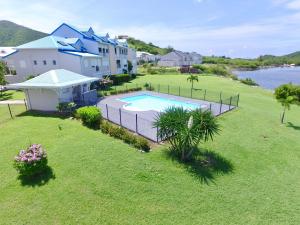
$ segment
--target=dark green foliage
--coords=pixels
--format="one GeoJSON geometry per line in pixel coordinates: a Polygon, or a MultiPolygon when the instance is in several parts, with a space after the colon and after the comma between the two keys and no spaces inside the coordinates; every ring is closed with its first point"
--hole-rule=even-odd
{"type": "Polygon", "coordinates": [[[153,43],[148,43],[148,44],[140,40],[137,40],[133,38],[128,38],[128,42],[129,46],[130,47],[137,50],[138,51],[144,51],[155,55],[160,54],[160,55],[164,55],[172,51],[173,49],[172,47],[162,48],[161,48],[157,46],[152,44],[153,43]]]}
{"type": "Polygon", "coordinates": [[[59,105],[57,107],[58,111],[62,113],[73,113],[76,107],[76,104],[73,102],[61,102],[63,103],[59,103],[59,105]]]}
{"type": "Polygon", "coordinates": [[[259,67],[268,66],[280,66],[286,64],[293,64],[300,65],[300,52],[296,52],[294,53],[282,56],[278,56],[268,55],[261,56],[255,59],[241,59],[239,58],[233,59],[226,57],[219,57],[213,56],[207,57],[203,57],[203,63],[212,64],[227,65],[233,68],[237,68],[251,70],[259,69],[259,67]]]}
{"type": "Polygon", "coordinates": [[[255,81],[250,78],[246,78],[244,79],[240,79],[240,82],[247,85],[252,86],[259,86],[255,81]]]}
{"type": "Polygon", "coordinates": [[[281,116],[281,123],[285,122],[284,121],[286,109],[288,109],[289,110],[291,105],[294,104],[300,105],[300,86],[296,86],[290,83],[291,84],[286,84],[282,85],[275,89],[275,90],[274,94],[276,99],[280,102],[284,109],[283,108],[283,112],[281,116]]]}
{"type": "Polygon", "coordinates": [[[209,74],[213,74],[223,76],[230,76],[231,74],[230,70],[226,67],[222,65],[205,65],[202,64],[198,65],[193,65],[193,68],[197,69],[203,73],[209,74]]]}
{"type": "Polygon", "coordinates": [[[237,76],[233,74],[231,74],[230,77],[232,80],[239,80],[237,76]]]}
{"type": "Polygon", "coordinates": [[[16,24],[9,21],[2,20],[1,22],[0,20],[0,46],[16,46],[35,40],[45,37],[47,34],[27,28],[16,24]]]}
{"type": "Polygon", "coordinates": [[[132,72],[133,66],[131,61],[129,59],[127,62],[128,66],[128,70],[129,74],[132,72]]]}
{"type": "Polygon", "coordinates": [[[148,141],[144,138],[133,134],[129,132],[123,128],[113,124],[107,121],[102,121],[100,127],[100,128],[103,133],[108,134],[111,136],[124,141],[124,142],[133,146],[136,148],[141,150],[147,152],[150,150],[150,146],[148,141]]]}
{"type": "Polygon", "coordinates": [[[102,116],[100,111],[98,107],[92,106],[86,106],[78,109],[77,109],[76,113],[76,117],[82,120],[83,124],[88,127],[93,128],[99,128],[100,123],[102,119],[102,116]]]}
{"type": "Polygon", "coordinates": [[[210,111],[201,111],[201,109],[192,111],[189,111],[182,108],[171,107],[164,112],[159,115],[154,124],[155,127],[158,128],[158,135],[162,140],[166,140],[170,142],[171,146],[171,150],[176,155],[183,161],[189,160],[194,157],[192,156],[199,150],[198,146],[201,141],[207,142],[210,138],[212,140],[214,135],[219,133],[219,126],[216,119],[210,111]]]}
{"type": "Polygon", "coordinates": [[[129,74],[119,74],[115,75],[112,75],[110,76],[110,80],[112,80],[114,85],[118,85],[121,84],[125,82],[129,82],[131,78],[129,74]]]}
{"type": "Polygon", "coordinates": [[[187,79],[187,81],[191,82],[191,86],[192,84],[191,88],[193,89],[194,88],[194,84],[195,80],[197,83],[199,80],[197,75],[195,75],[191,74],[187,79]]]}
{"type": "Polygon", "coordinates": [[[124,89],[119,89],[108,91],[98,92],[98,96],[100,97],[103,96],[107,96],[108,94],[111,95],[115,95],[125,93],[133,92],[137,91],[141,91],[142,89],[142,87],[129,88],[121,87],[124,89]]]}
{"type": "Polygon", "coordinates": [[[0,61],[0,85],[5,85],[6,84],[5,77],[6,76],[4,76],[6,72],[5,73],[6,70],[5,69],[6,67],[4,63],[0,61]]]}

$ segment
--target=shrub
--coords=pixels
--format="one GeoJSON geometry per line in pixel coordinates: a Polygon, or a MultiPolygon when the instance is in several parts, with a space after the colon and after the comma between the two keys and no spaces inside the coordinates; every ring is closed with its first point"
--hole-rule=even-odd
{"type": "Polygon", "coordinates": [[[123,140],[125,143],[134,145],[136,141],[136,137],[132,134],[128,132],[126,132],[123,136],[123,140]]]}
{"type": "Polygon", "coordinates": [[[130,76],[129,74],[118,74],[116,75],[112,75],[110,76],[110,80],[112,80],[114,85],[118,85],[123,83],[125,82],[129,82],[131,77],[130,76]]]}
{"type": "Polygon", "coordinates": [[[238,77],[236,75],[232,74],[231,73],[230,78],[233,80],[238,80],[238,77]]]}
{"type": "Polygon", "coordinates": [[[247,85],[254,86],[258,86],[258,85],[255,81],[250,78],[245,78],[247,79],[240,79],[240,82],[246,84],[247,85]]]}
{"type": "Polygon", "coordinates": [[[136,137],[135,139],[134,146],[135,147],[144,151],[147,152],[151,149],[150,148],[148,141],[144,138],[140,137],[136,137]]]}
{"type": "Polygon", "coordinates": [[[115,90],[111,90],[113,91],[110,91],[110,95],[115,95],[119,93],[115,90]]]}
{"type": "Polygon", "coordinates": [[[62,102],[64,103],[59,103],[59,105],[57,107],[58,111],[62,113],[70,113],[74,112],[76,105],[74,102],[62,102]]]}
{"type": "Polygon", "coordinates": [[[129,132],[123,128],[106,121],[102,121],[104,122],[101,122],[100,128],[103,133],[108,134],[111,136],[124,141],[124,142],[133,146],[136,148],[141,150],[147,152],[150,150],[150,147],[149,143],[145,138],[137,136],[129,132]]]}
{"type": "Polygon", "coordinates": [[[134,91],[140,91],[143,89],[140,87],[136,87],[134,88],[119,90],[113,90],[109,92],[111,94],[109,95],[114,95],[119,94],[126,93],[134,91]]]}
{"type": "Polygon", "coordinates": [[[122,140],[122,138],[126,131],[124,128],[117,126],[111,125],[110,129],[109,130],[109,135],[111,136],[122,140]]]}
{"type": "Polygon", "coordinates": [[[102,119],[102,116],[100,111],[99,108],[98,108],[94,106],[86,106],[78,109],[77,109],[76,114],[77,118],[80,118],[85,126],[92,128],[98,128],[102,119]]]}
{"type": "Polygon", "coordinates": [[[14,160],[14,166],[21,176],[33,176],[43,172],[47,167],[47,162],[48,164],[46,151],[44,150],[40,144],[33,144],[26,149],[28,150],[21,150],[14,160]]]}
{"type": "Polygon", "coordinates": [[[108,134],[109,132],[110,126],[111,124],[106,121],[102,121],[100,124],[100,128],[103,133],[108,134]]]}

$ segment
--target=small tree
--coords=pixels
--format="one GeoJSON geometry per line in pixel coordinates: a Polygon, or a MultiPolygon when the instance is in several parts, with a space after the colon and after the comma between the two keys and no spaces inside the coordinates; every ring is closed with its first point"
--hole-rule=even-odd
{"type": "Polygon", "coordinates": [[[4,77],[5,73],[5,67],[6,67],[3,62],[0,62],[0,85],[5,85],[6,84],[5,75],[4,77]]]}
{"type": "Polygon", "coordinates": [[[127,61],[128,65],[128,73],[131,74],[132,72],[133,66],[131,61],[129,60],[127,61]]]}
{"type": "Polygon", "coordinates": [[[155,127],[158,128],[158,135],[162,140],[166,140],[170,142],[171,146],[171,150],[175,152],[181,159],[183,161],[191,159],[201,141],[205,142],[213,138],[213,136],[219,132],[219,126],[215,118],[210,111],[203,111],[199,109],[193,111],[189,111],[182,108],[171,107],[164,112],[159,115],[154,124],[155,127]]]}
{"type": "Polygon", "coordinates": [[[196,75],[191,74],[187,79],[187,81],[188,81],[192,83],[192,89],[194,89],[194,81],[198,82],[199,80],[198,81],[198,76],[196,75]]]}
{"type": "Polygon", "coordinates": [[[294,104],[300,104],[300,86],[295,86],[290,83],[291,84],[286,84],[282,85],[275,89],[275,93],[274,94],[276,99],[280,102],[283,107],[283,112],[281,116],[281,123],[284,123],[285,113],[286,115],[286,109],[290,110],[291,105],[294,104]]]}

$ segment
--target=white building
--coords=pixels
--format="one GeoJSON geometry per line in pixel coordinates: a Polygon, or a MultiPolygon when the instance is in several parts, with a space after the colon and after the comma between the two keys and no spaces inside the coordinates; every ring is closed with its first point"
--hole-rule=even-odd
{"type": "Polygon", "coordinates": [[[196,64],[201,64],[202,62],[202,56],[199,54],[194,52],[192,53],[183,52],[179,51],[173,51],[169,53],[161,57],[161,58],[158,63],[159,66],[171,67],[190,66],[196,64]]]}
{"type": "Polygon", "coordinates": [[[9,85],[10,88],[14,88],[24,90],[26,98],[27,105],[30,110],[49,111],[57,111],[57,107],[59,103],[70,102],[74,102],[78,104],[94,104],[97,100],[97,95],[96,90],[90,90],[90,84],[95,81],[100,80],[97,78],[93,78],[85,76],[62,69],[57,70],[53,70],[21,83],[17,83],[9,85]]]}
{"type": "Polygon", "coordinates": [[[156,62],[160,60],[161,59],[161,55],[155,55],[147,52],[137,51],[137,53],[136,53],[138,61],[140,62],[144,61],[142,62],[156,62]]]}
{"type": "MultiPolygon", "coordinates": [[[[123,73],[128,70],[129,50],[126,40],[111,39],[109,36],[100,36],[95,34],[92,28],[81,30],[67,24],[63,23],[48,36],[25,44],[14,48],[15,51],[5,55],[3,59],[11,70],[16,71],[16,75],[10,75],[5,77],[9,83],[21,82],[25,80],[31,75],[35,76],[46,72],[53,69],[66,69],[87,76],[101,78],[105,75],[118,74],[123,73]]],[[[134,61],[134,55],[130,55],[130,59],[134,61]]],[[[136,63],[134,66],[133,71],[136,71],[136,63]]]]}

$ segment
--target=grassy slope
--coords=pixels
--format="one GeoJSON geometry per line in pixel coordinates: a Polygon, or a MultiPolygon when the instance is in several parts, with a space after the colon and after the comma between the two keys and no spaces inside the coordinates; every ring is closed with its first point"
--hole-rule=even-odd
{"type": "Polygon", "coordinates": [[[158,55],[156,54],[164,55],[173,50],[169,48],[162,48],[158,46],[154,45],[150,43],[147,43],[143,41],[132,38],[130,38],[127,40],[130,47],[136,49],[138,51],[144,51],[153,54],[158,55]]]}
{"type": "MultiPolygon", "coordinates": [[[[166,157],[162,148],[148,154],[141,154],[132,148],[97,131],[88,130],[75,121],[41,117],[24,116],[0,125],[0,149],[1,153],[0,162],[0,217],[4,224],[14,223],[73,224],[99,224],[103,223],[118,224],[284,224],[296,224],[300,219],[299,209],[300,191],[300,121],[299,116],[300,108],[293,107],[287,115],[294,127],[279,124],[280,105],[272,98],[272,94],[259,88],[253,88],[225,79],[213,77],[201,77],[199,82],[195,86],[211,89],[221,89],[226,92],[241,92],[241,108],[221,117],[222,133],[215,140],[204,145],[204,149],[212,150],[231,162],[234,168],[233,173],[221,174],[212,173],[206,176],[196,173],[166,157]],[[16,152],[31,142],[42,143],[49,152],[49,165],[53,168],[56,177],[43,186],[21,186],[12,167],[11,161],[16,152]],[[63,130],[57,129],[59,124],[63,130]],[[204,177],[208,183],[203,182],[204,177]]],[[[147,82],[175,85],[189,86],[185,75],[170,76],[146,76],[138,78],[135,82],[147,82]]]]}

